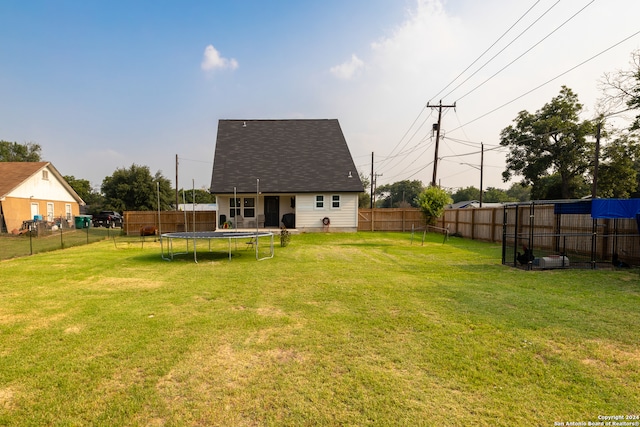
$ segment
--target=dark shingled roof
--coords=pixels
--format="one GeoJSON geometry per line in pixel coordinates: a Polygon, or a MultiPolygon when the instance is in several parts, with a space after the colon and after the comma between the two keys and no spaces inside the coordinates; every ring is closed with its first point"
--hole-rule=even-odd
{"type": "Polygon", "coordinates": [[[215,194],[232,194],[235,186],[238,193],[250,193],[256,191],[256,179],[259,179],[260,191],[264,193],[363,192],[363,187],[338,121],[334,119],[306,120],[219,120],[211,187],[211,192],[215,194]]]}

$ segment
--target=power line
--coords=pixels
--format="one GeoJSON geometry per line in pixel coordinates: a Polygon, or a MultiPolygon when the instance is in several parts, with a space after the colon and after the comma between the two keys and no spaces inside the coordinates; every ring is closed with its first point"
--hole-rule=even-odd
{"type": "MultiPolygon", "coordinates": [[[[404,154],[404,149],[408,144],[416,135],[423,126],[431,115],[427,116],[416,130],[400,149],[401,152],[394,156],[394,154],[402,142],[407,136],[411,130],[417,123],[425,108],[422,108],[410,126],[389,154],[380,164],[379,168],[383,168],[388,160],[396,158],[402,155],[407,156],[413,152],[413,149],[404,154]]],[[[441,93],[457,80],[476,63],[513,29],[541,0],[538,0],[488,48],[475,60],[453,80],[439,92],[434,97],[441,93]]],[[[524,33],[523,31],[514,41],[524,33]]],[[[419,144],[414,147],[416,150],[419,144]]],[[[512,41],[509,45],[514,42],[512,41]]]]}
{"type": "MultiPolygon", "coordinates": [[[[532,23],[527,27],[515,38],[492,57],[484,64],[467,78],[457,86],[449,92],[446,96],[448,96],[457,89],[465,83],[503,52],[523,35],[545,16],[561,1],[558,0],[550,7],[532,23]]],[[[507,67],[512,64],[515,60],[503,68],[503,69],[507,67]]],[[[522,55],[516,59],[516,60],[528,52],[528,51],[522,55]]],[[[459,100],[463,98],[464,96],[457,99],[459,100]]],[[[484,81],[481,85],[485,83],[484,81]]]]}
{"type": "Polygon", "coordinates": [[[456,128],[452,130],[452,132],[477,121],[493,113],[530,94],[552,82],[582,66],[612,49],[632,38],[640,34],[640,30],[625,38],[611,46],[596,54],[586,60],[567,70],[541,84],[511,100],[503,104],[456,128]]]}
{"type": "Polygon", "coordinates": [[[411,129],[413,128],[420,117],[422,113],[427,107],[425,106],[421,111],[412,124],[399,141],[389,155],[384,158],[379,165],[379,169],[384,167],[386,162],[389,160],[394,159],[402,155],[407,155],[412,152],[406,153],[402,152],[407,145],[416,135],[424,125],[431,116],[432,112],[424,119],[420,125],[411,136],[400,149],[402,151],[394,156],[393,154],[401,143],[406,137],[411,129]]]}
{"type": "MultiPolygon", "coordinates": [[[[415,145],[409,149],[405,151],[399,153],[395,156],[387,159],[397,159],[403,157],[399,161],[393,164],[387,166],[382,170],[380,166],[378,169],[382,171],[382,172],[392,170],[400,165],[409,155],[413,154],[420,149],[422,144],[428,139],[423,138],[415,145]]],[[[421,153],[413,157],[418,157],[432,146],[433,142],[432,140],[431,143],[427,144],[422,150],[421,153]]]]}
{"type": "Polygon", "coordinates": [[[202,163],[213,164],[213,161],[209,161],[199,160],[191,159],[180,157],[179,156],[179,160],[184,160],[194,162],[202,163]]]}
{"type": "Polygon", "coordinates": [[[548,38],[565,25],[572,20],[594,2],[596,0],[592,0],[590,2],[552,31],[520,55],[499,70],[488,78],[472,89],[460,97],[459,97],[457,101],[461,100],[478,89],[485,84],[509,67],[528,53],[548,38]]]}
{"type": "Polygon", "coordinates": [[[505,36],[541,1],[537,0],[517,21],[513,24],[492,44],[466,68],[448,84],[429,100],[429,102],[431,101],[443,92],[457,80],[466,72],[488,52],[505,36]]]}

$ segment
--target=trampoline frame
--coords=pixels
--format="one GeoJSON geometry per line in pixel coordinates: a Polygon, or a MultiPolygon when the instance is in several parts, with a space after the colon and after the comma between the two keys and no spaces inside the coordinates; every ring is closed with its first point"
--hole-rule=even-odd
{"type": "Polygon", "coordinates": [[[175,255],[183,255],[188,253],[189,240],[193,240],[194,262],[198,264],[196,244],[197,240],[207,240],[209,243],[209,251],[211,251],[211,239],[228,239],[229,244],[228,247],[229,261],[231,260],[232,254],[232,240],[242,239],[247,238],[253,239],[256,259],[259,261],[273,258],[274,254],[274,233],[270,232],[248,231],[239,232],[237,231],[230,232],[212,231],[202,231],[198,232],[179,232],[165,233],[160,235],[161,256],[163,260],[172,261],[175,255]],[[264,257],[259,257],[259,241],[260,237],[270,237],[270,246],[269,255],[264,257]],[[187,246],[187,252],[173,252],[173,239],[179,239],[186,240],[187,246]],[[165,257],[164,239],[168,240],[166,255],[165,257]]]}

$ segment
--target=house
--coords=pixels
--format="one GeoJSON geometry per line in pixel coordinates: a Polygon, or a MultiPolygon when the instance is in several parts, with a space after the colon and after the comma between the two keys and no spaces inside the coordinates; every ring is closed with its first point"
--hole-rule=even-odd
{"type": "Polygon", "coordinates": [[[457,209],[478,208],[482,207],[485,208],[491,208],[500,207],[504,205],[501,203],[491,203],[484,202],[480,206],[480,202],[476,200],[471,200],[467,201],[463,201],[446,205],[445,208],[448,209],[457,209]]]}
{"type": "Polygon", "coordinates": [[[197,204],[189,203],[178,203],[178,211],[185,211],[189,212],[196,211],[217,211],[217,203],[195,203],[197,204]]]}
{"type": "Polygon", "coordinates": [[[50,162],[0,162],[0,232],[9,232],[20,229],[24,220],[30,220],[39,215],[45,220],[52,221],[56,218],[63,218],[68,221],[73,221],[73,217],[79,214],[80,206],[86,204],[50,162]]]}
{"type": "Polygon", "coordinates": [[[358,219],[358,196],[364,189],[338,121],[334,119],[298,119],[294,120],[219,120],[210,192],[216,196],[218,207],[218,225],[223,226],[230,224],[234,228],[278,228],[284,226],[305,231],[357,231],[358,219]]]}

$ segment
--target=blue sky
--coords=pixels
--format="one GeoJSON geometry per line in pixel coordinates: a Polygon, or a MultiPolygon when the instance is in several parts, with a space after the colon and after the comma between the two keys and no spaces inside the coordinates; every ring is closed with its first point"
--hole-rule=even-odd
{"type": "Polygon", "coordinates": [[[479,143],[486,145],[484,186],[507,187],[501,180],[505,152],[497,149],[499,134],[523,109],[533,112],[557,95],[562,84],[572,87],[585,106],[584,119],[594,116],[599,80],[605,73],[628,67],[632,50],[640,49],[640,34],[618,43],[639,31],[640,2],[636,0],[548,0],[517,2],[506,0],[331,0],[302,2],[286,1],[0,1],[0,139],[41,144],[44,159],[52,162],[62,174],[87,179],[96,187],[117,169],[137,164],[175,180],[175,155],[179,155],[179,187],[209,187],[218,119],[338,118],[359,171],[370,174],[372,151],[379,185],[410,178],[431,181],[434,143],[430,129],[436,117],[426,102],[458,105],[444,115],[438,179],[445,188],[479,185],[479,143]],[[452,85],[444,89],[520,18],[514,28],[452,85]]]}

